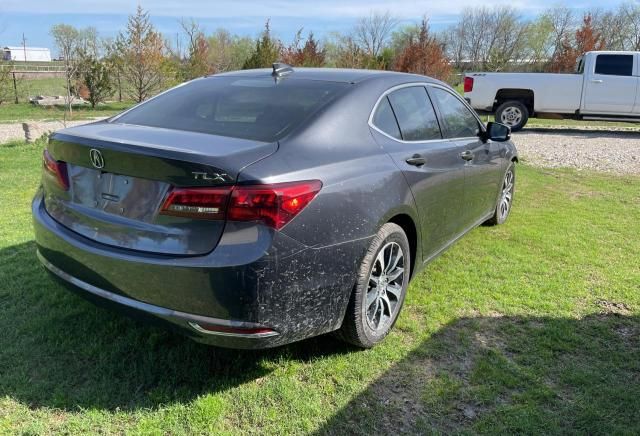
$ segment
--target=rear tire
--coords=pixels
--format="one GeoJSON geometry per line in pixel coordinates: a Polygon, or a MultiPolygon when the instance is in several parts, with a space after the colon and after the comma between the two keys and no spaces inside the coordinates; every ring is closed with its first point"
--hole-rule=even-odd
{"type": "Polygon", "coordinates": [[[521,130],[527,123],[529,116],[529,112],[526,106],[521,102],[516,100],[512,100],[503,103],[497,108],[495,116],[495,121],[511,127],[512,133],[521,130]]]}
{"type": "Polygon", "coordinates": [[[515,186],[515,164],[511,162],[503,178],[503,181],[500,193],[493,216],[484,223],[490,226],[503,224],[507,220],[513,205],[513,201],[515,186]]]}
{"type": "Polygon", "coordinates": [[[410,246],[406,235],[401,227],[393,223],[386,223],[372,240],[358,272],[357,281],[349,302],[343,325],[337,333],[341,339],[362,348],[370,348],[382,341],[396,322],[404,301],[409,280],[410,270],[410,246]]]}

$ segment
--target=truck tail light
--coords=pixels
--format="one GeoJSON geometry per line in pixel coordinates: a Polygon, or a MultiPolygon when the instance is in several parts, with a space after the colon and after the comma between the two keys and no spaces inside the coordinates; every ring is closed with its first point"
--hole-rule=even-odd
{"type": "Polygon", "coordinates": [[[48,150],[45,149],[43,153],[43,167],[46,172],[54,177],[60,187],[65,190],[69,190],[69,185],[67,169],[66,163],[62,161],[56,161],[51,155],[48,150]]]}
{"type": "Polygon", "coordinates": [[[307,206],[315,197],[322,187],[322,183],[317,180],[258,185],[237,185],[232,187],[218,188],[175,188],[170,191],[161,209],[161,214],[213,220],[226,219],[230,221],[258,221],[276,229],[281,229],[307,206]]]}
{"type": "Polygon", "coordinates": [[[464,92],[466,93],[471,92],[473,91],[474,79],[471,77],[465,76],[464,79],[464,92]]]}

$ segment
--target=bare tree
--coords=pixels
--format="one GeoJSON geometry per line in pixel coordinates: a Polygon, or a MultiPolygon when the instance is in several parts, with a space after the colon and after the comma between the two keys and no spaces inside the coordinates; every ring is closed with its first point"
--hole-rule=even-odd
{"type": "Polygon", "coordinates": [[[80,41],[80,33],[75,27],[64,24],[57,24],[52,27],[50,32],[64,62],[65,69],[66,97],[65,101],[68,112],[71,116],[72,110],[72,83],[77,72],[80,41]]]}
{"type": "Polygon", "coordinates": [[[623,48],[626,50],[630,50],[635,51],[640,50],[640,5],[636,3],[626,3],[621,5],[618,12],[621,23],[623,26],[619,31],[623,36],[623,48]]]}
{"type": "Polygon", "coordinates": [[[543,15],[547,16],[551,23],[552,35],[552,39],[550,59],[552,64],[556,63],[556,58],[562,54],[565,50],[567,43],[571,44],[575,27],[575,18],[571,9],[563,6],[557,6],[546,11],[543,15]]]}
{"type": "Polygon", "coordinates": [[[397,20],[391,16],[388,11],[383,14],[379,13],[371,13],[368,17],[364,17],[359,20],[355,28],[353,40],[361,47],[367,55],[376,58],[380,55],[390,36],[394,28],[397,24],[397,20]]]}

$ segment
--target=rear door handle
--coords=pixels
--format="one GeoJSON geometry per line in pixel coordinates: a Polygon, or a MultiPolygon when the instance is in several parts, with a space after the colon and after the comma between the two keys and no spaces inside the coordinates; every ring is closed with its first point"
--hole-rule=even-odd
{"type": "Polygon", "coordinates": [[[460,157],[464,160],[469,161],[473,159],[473,154],[470,150],[466,150],[460,153],[460,157]]]}
{"type": "Polygon", "coordinates": [[[409,165],[418,166],[418,167],[423,165],[426,163],[426,159],[418,154],[415,154],[411,157],[406,159],[406,161],[409,165]]]}
{"type": "Polygon", "coordinates": [[[603,80],[601,79],[592,79],[591,82],[594,83],[603,83],[603,80]]]}

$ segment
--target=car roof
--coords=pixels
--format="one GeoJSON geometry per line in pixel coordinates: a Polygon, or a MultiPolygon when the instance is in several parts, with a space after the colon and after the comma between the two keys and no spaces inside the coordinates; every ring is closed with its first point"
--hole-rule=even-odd
{"type": "MultiPolygon", "coordinates": [[[[317,68],[293,67],[293,72],[284,76],[289,78],[326,81],[350,83],[354,84],[369,79],[393,79],[394,82],[404,82],[419,81],[437,83],[441,82],[429,77],[420,75],[390,71],[378,70],[352,69],[336,68],[317,68]]],[[[273,69],[269,68],[263,68],[222,73],[209,77],[227,77],[231,76],[244,77],[262,77],[271,76],[273,69]]]]}

